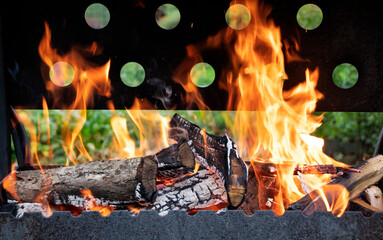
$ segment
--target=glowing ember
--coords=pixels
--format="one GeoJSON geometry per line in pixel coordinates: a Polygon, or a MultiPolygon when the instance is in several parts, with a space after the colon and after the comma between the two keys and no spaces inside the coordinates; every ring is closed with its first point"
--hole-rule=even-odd
{"type": "Polygon", "coordinates": [[[86,190],[81,190],[81,192],[85,198],[85,203],[87,210],[95,211],[99,211],[102,216],[109,216],[110,214],[115,208],[110,206],[100,206],[98,203],[96,198],[94,197],[89,189],[84,189],[86,190]]]}

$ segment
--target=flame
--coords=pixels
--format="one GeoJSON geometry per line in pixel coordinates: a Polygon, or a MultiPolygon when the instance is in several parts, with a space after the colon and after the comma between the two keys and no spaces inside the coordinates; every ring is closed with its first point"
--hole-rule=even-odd
{"type": "MultiPolygon", "coordinates": [[[[285,60],[292,61],[301,60],[298,55],[290,51],[284,53],[282,49],[298,49],[298,43],[282,42],[280,30],[268,17],[271,9],[267,6],[254,1],[233,1],[231,5],[239,3],[247,7],[252,15],[248,26],[239,31],[227,28],[215,35],[208,37],[205,43],[186,46],[187,56],[173,74],[173,80],[182,85],[186,93],[181,100],[187,104],[186,109],[197,108],[201,110],[209,110],[197,88],[190,79],[190,69],[196,64],[203,61],[200,52],[208,48],[216,48],[225,44],[231,59],[230,66],[223,70],[225,74],[218,74],[222,79],[218,79],[218,86],[228,92],[228,101],[226,105],[228,110],[237,109],[234,121],[229,130],[237,141],[238,149],[242,158],[254,161],[272,162],[277,166],[275,192],[270,205],[277,215],[282,215],[288,205],[300,199],[304,194],[293,173],[294,167],[298,165],[331,164],[338,166],[347,166],[334,160],[323,153],[323,140],[310,135],[321,125],[323,115],[318,116],[313,114],[317,101],[324,96],[315,89],[319,76],[319,70],[305,71],[305,81],[289,90],[283,91],[284,81],[289,81],[284,69],[285,60]]],[[[100,54],[102,49],[95,41],[90,46],[80,49],[78,45],[73,47],[66,53],[60,53],[52,47],[50,27],[45,23],[45,33],[39,45],[39,53],[44,63],[42,67],[42,75],[49,93],[48,100],[53,99],[52,107],[71,109],[62,130],[62,134],[64,142],[63,147],[67,155],[67,160],[75,164],[79,163],[77,152],[87,161],[93,160],[82,142],[81,131],[85,124],[87,107],[92,106],[95,93],[109,99],[111,86],[108,78],[111,60],[100,66],[87,61],[87,57],[100,54]],[[51,70],[59,85],[66,85],[65,79],[73,77],[73,81],[67,86],[56,86],[47,72],[51,70]],[[59,65],[52,70],[53,65],[60,62],[67,63],[59,65]],[[68,63],[73,69],[73,73],[68,71],[68,63]],[[81,109],[79,112],[73,109],[81,109]]],[[[121,159],[151,154],[169,145],[167,134],[169,119],[156,112],[143,111],[145,104],[136,99],[132,108],[126,111],[127,117],[116,115],[111,118],[111,125],[115,135],[115,147],[121,159]],[[132,138],[139,138],[138,148],[132,138]],[[132,122],[132,128],[128,127],[128,122],[132,122]]],[[[343,213],[347,201],[340,200],[346,197],[345,191],[322,188],[324,198],[330,192],[340,192],[336,201],[327,201],[326,209],[334,212],[337,216],[343,213]]],[[[331,176],[307,176],[307,183],[311,189],[317,189],[329,181],[331,176]]],[[[30,130],[32,154],[39,163],[36,144],[39,138],[34,126],[29,127],[28,119],[24,118],[23,121],[30,130]]],[[[43,100],[44,118],[49,121],[47,102],[43,100]]],[[[92,201],[96,201],[88,189],[83,194],[92,201]]],[[[94,204],[89,207],[104,211],[102,207],[94,204]]],[[[111,101],[106,101],[109,108],[115,110],[111,101]]]]}
{"type": "MultiPolygon", "coordinates": [[[[322,151],[324,140],[310,136],[321,124],[323,115],[318,116],[314,114],[317,101],[324,96],[315,89],[319,76],[318,69],[311,71],[305,70],[305,80],[290,90],[283,90],[284,82],[289,80],[284,68],[286,61],[302,61],[296,51],[300,50],[297,41],[282,41],[280,30],[268,17],[272,9],[265,4],[254,1],[239,0],[232,1],[230,5],[241,4],[249,9],[252,16],[248,26],[241,30],[235,30],[228,27],[217,34],[209,37],[205,42],[187,46],[187,58],[175,71],[174,80],[182,85],[186,92],[186,99],[191,107],[192,103],[202,109],[207,109],[197,88],[192,84],[190,78],[186,73],[196,62],[202,62],[201,52],[205,50],[224,47],[227,51],[231,60],[218,81],[218,86],[228,92],[227,110],[237,109],[234,122],[229,130],[237,142],[238,149],[242,158],[252,161],[258,161],[274,163],[277,167],[276,172],[276,181],[273,185],[274,196],[271,196],[271,207],[276,215],[282,215],[286,207],[305,195],[297,179],[293,175],[294,167],[298,165],[333,164],[337,166],[346,166],[325,155],[322,151]],[[287,49],[284,54],[283,48],[287,49]]],[[[311,189],[316,189],[329,181],[331,176],[321,175],[306,176],[307,182],[311,189]]],[[[260,192],[265,187],[260,185],[260,192]]]]}
{"type": "Polygon", "coordinates": [[[201,94],[199,92],[197,86],[192,83],[190,75],[190,71],[193,66],[198,63],[202,61],[201,55],[198,53],[198,49],[193,45],[188,45],[186,48],[187,56],[179,66],[175,70],[173,73],[173,80],[178,83],[181,84],[186,93],[186,96],[181,95],[181,102],[187,103],[186,109],[191,109],[196,106],[201,110],[210,110],[208,106],[205,104],[201,94]]]}
{"type": "Polygon", "coordinates": [[[3,188],[17,201],[20,202],[20,200],[17,194],[16,182],[17,178],[17,173],[15,170],[15,164],[12,164],[11,169],[11,173],[3,179],[2,184],[3,188]]]}
{"type": "MultiPolygon", "coordinates": [[[[67,155],[67,160],[75,164],[79,164],[76,148],[81,156],[87,161],[93,160],[85,147],[80,133],[86,121],[86,109],[93,105],[93,101],[95,93],[100,96],[110,97],[111,84],[109,79],[110,61],[100,66],[85,60],[89,57],[98,55],[102,52],[102,48],[95,41],[89,47],[78,46],[74,46],[66,53],[60,53],[52,45],[51,32],[47,23],[45,23],[45,33],[41,40],[38,50],[41,58],[45,65],[42,65],[42,75],[46,84],[46,88],[51,95],[53,100],[52,108],[71,109],[62,130],[63,142],[64,140],[63,148],[67,155]],[[81,109],[79,118],[73,109],[81,109]],[[64,82],[69,78],[69,82],[64,82]]],[[[47,111],[47,104],[44,99],[43,104],[44,111],[47,111]]]]}
{"type": "MultiPolygon", "coordinates": [[[[251,159],[260,159],[280,165],[284,164],[283,169],[277,169],[279,190],[273,200],[273,209],[276,216],[284,213],[285,207],[301,198],[305,195],[298,186],[292,173],[294,166],[306,164],[333,164],[339,166],[345,165],[335,161],[323,153],[323,140],[310,136],[321,124],[323,115],[317,116],[313,114],[317,101],[324,96],[315,89],[319,74],[318,70],[311,72],[307,69],[305,73],[306,80],[290,90],[282,91],[285,77],[283,45],[279,28],[271,21],[265,19],[270,11],[267,7],[249,2],[242,2],[250,11],[252,15],[252,21],[243,31],[226,30],[227,37],[235,34],[236,40],[234,48],[235,52],[232,58],[243,66],[233,70],[238,71],[238,79],[232,79],[233,74],[228,74],[228,82],[235,91],[229,93],[235,96],[229,98],[234,101],[238,111],[235,118],[234,131],[238,136],[238,146],[242,155],[246,155],[251,159]]],[[[315,189],[329,181],[330,176],[308,176],[308,183],[311,188],[315,189]]]]}
{"type": "Polygon", "coordinates": [[[170,145],[167,134],[168,134],[169,124],[168,124],[170,120],[168,116],[162,116],[159,112],[142,110],[140,102],[136,99],[131,109],[126,109],[127,118],[117,115],[113,116],[111,119],[111,124],[115,137],[114,145],[117,150],[120,158],[130,158],[153,154],[158,151],[170,145]],[[139,142],[138,147],[130,134],[135,134],[139,142]],[[132,128],[130,132],[126,123],[131,123],[132,128]]]}
{"type": "Polygon", "coordinates": [[[141,210],[132,206],[130,206],[129,204],[128,209],[134,213],[134,214],[138,215],[139,214],[141,210]]]}
{"type": "Polygon", "coordinates": [[[349,197],[349,193],[345,187],[341,185],[337,184],[329,184],[321,187],[310,193],[310,196],[313,200],[316,205],[315,208],[332,212],[334,216],[338,217],[342,216],[348,205],[349,197]],[[319,195],[320,201],[316,200],[319,195]],[[325,209],[322,208],[324,204],[325,209]]]}
{"type": "Polygon", "coordinates": [[[120,158],[130,158],[135,156],[135,144],[134,140],[130,137],[127,127],[126,120],[127,119],[119,116],[113,116],[111,119],[111,125],[114,133],[116,137],[117,141],[115,141],[115,145],[118,150],[120,154],[120,158]]]}
{"type": "MultiPolygon", "coordinates": [[[[47,145],[50,146],[51,146],[51,135],[50,126],[49,113],[47,103],[44,97],[42,101],[43,109],[43,118],[44,118],[47,130],[47,145]]],[[[54,159],[54,157],[52,149],[50,148],[48,152],[49,156],[50,159],[54,159]]]]}
{"type": "MultiPolygon", "coordinates": [[[[41,170],[44,176],[44,172],[41,165],[39,158],[38,149],[38,145],[41,140],[41,136],[40,127],[36,127],[33,123],[26,112],[20,112],[19,116],[24,125],[25,125],[29,135],[30,139],[30,150],[33,158],[37,163],[41,170]]],[[[40,125],[39,122],[38,125],[40,125]]]]}
{"type": "Polygon", "coordinates": [[[81,193],[85,199],[85,206],[87,210],[95,211],[99,211],[102,216],[109,216],[111,212],[112,211],[116,208],[115,207],[109,206],[100,206],[97,201],[97,199],[93,196],[91,191],[88,189],[83,189],[85,190],[81,190],[81,193]]]}

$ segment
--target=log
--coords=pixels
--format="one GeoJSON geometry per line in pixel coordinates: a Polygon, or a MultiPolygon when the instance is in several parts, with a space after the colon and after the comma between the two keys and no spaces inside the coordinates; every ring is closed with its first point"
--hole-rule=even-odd
{"type": "Polygon", "coordinates": [[[206,169],[200,169],[195,175],[191,175],[175,180],[173,184],[169,186],[163,185],[158,185],[158,195],[156,201],[151,205],[145,208],[146,209],[159,211],[158,212],[162,215],[171,210],[180,210],[189,212],[201,209],[219,210],[228,206],[227,195],[223,183],[217,175],[213,174],[206,169]]]}
{"type": "Polygon", "coordinates": [[[192,148],[200,165],[208,169],[218,175],[218,176],[224,184],[230,206],[235,208],[241,205],[245,197],[247,189],[247,185],[248,171],[246,163],[239,157],[235,144],[227,135],[223,136],[215,136],[207,133],[199,127],[183,118],[176,113],[171,120],[170,123],[169,137],[177,141],[185,141],[192,140],[192,148]]]}
{"type": "MultiPolygon", "coordinates": [[[[252,215],[256,212],[254,211],[260,210],[260,198],[265,199],[266,199],[263,195],[261,196],[259,195],[259,191],[260,185],[258,181],[258,177],[256,176],[255,171],[253,165],[250,165],[249,169],[248,182],[247,191],[246,196],[244,201],[238,208],[238,210],[243,210],[243,212],[247,215],[252,215]]],[[[264,204],[264,200],[262,200],[263,202],[264,204]]]]}
{"type": "Polygon", "coordinates": [[[195,161],[195,157],[191,149],[192,141],[181,141],[176,144],[174,144],[169,147],[162,150],[154,155],[155,159],[158,163],[158,167],[157,178],[161,180],[166,181],[173,179],[179,176],[183,176],[194,172],[196,162],[195,161]]]}
{"type": "MultiPolygon", "coordinates": [[[[375,184],[381,180],[383,176],[383,155],[379,155],[363,162],[354,168],[361,171],[359,172],[347,172],[340,176],[335,178],[326,185],[321,188],[325,189],[332,186],[336,184],[343,186],[348,192],[348,201],[351,201],[355,199],[364,191],[370,186],[375,184]]],[[[302,198],[296,202],[290,205],[289,209],[298,210],[302,210],[305,215],[310,215],[316,211],[326,211],[326,207],[324,201],[320,195],[317,190],[315,190],[309,194],[307,194],[302,198]]],[[[327,199],[332,200],[336,200],[337,196],[331,196],[330,191],[325,191],[325,195],[327,199]]]]}
{"type": "Polygon", "coordinates": [[[147,157],[116,160],[98,160],[77,165],[72,166],[40,170],[32,170],[13,172],[4,179],[3,184],[4,189],[10,194],[19,202],[51,202],[55,199],[62,199],[62,201],[67,201],[68,196],[82,196],[81,190],[87,189],[91,190],[94,196],[98,198],[103,198],[111,202],[115,201],[128,203],[133,202],[153,202],[156,197],[156,185],[157,163],[151,155],[147,157]]]}
{"type": "MultiPolygon", "coordinates": [[[[248,185],[248,189],[245,200],[238,209],[243,210],[246,215],[250,215],[254,214],[256,210],[271,210],[273,206],[273,200],[279,191],[279,187],[277,183],[278,179],[277,173],[277,169],[287,170],[292,168],[291,166],[283,164],[277,164],[264,161],[266,160],[259,159],[259,161],[253,161],[249,168],[248,185]]],[[[293,171],[293,175],[299,175],[297,179],[304,177],[302,174],[326,174],[341,175],[347,172],[356,171],[355,169],[339,167],[332,165],[303,165],[301,166],[296,166],[293,171]]],[[[302,185],[303,190],[305,190],[304,181],[302,185]]],[[[302,183],[304,179],[300,179],[302,183]]],[[[308,191],[310,190],[307,186],[308,191]]]]}
{"type": "Polygon", "coordinates": [[[103,216],[109,215],[111,209],[130,210],[133,214],[137,214],[142,210],[152,210],[156,211],[161,215],[166,215],[170,210],[176,210],[185,211],[192,214],[201,209],[218,211],[228,206],[227,196],[222,182],[217,176],[206,169],[201,169],[194,175],[190,175],[175,179],[172,185],[157,184],[157,197],[154,203],[147,203],[143,204],[129,203],[128,205],[117,202],[111,202],[104,199],[94,198],[91,202],[92,205],[97,207],[93,209],[89,207],[90,199],[84,196],[71,195],[64,199],[56,198],[50,205],[49,210],[45,204],[37,203],[22,203],[5,205],[8,209],[0,209],[0,211],[12,212],[16,217],[20,217],[26,212],[40,212],[45,216],[49,216],[51,211],[58,211],[63,210],[70,211],[74,215],[80,215],[82,211],[92,210],[96,209],[100,211],[100,208],[109,212],[103,216]]]}
{"type": "Polygon", "coordinates": [[[130,159],[104,160],[98,160],[82,164],[66,167],[60,167],[48,168],[43,170],[31,170],[31,166],[24,167],[25,171],[12,172],[4,181],[3,187],[16,199],[21,202],[41,202],[43,197],[45,201],[66,204],[64,203],[71,202],[70,195],[72,199],[82,197],[81,189],[89,189],[95,197],[105,201],[123,204],[134,202],[154,202],[156,195],[156,178],[161,177],[166,180],[167,178],[192,173],[195,165],[194,155],[189,146],[190,142],[180,142],[162,150],[156,155],[130,159]]]}
{"type": "Polygon", "coordinates": [[[232,206],[237,207],[243,200],[247,185],[247,166],[238,155],[234,142],[226,135],[222,137],[213,136],[203,132],[199,127],[183,119],[184,125],[177,125],[177,132],[184,133],[184,137],[174,137],[178,142],[154,155],[131,159],[99,160],[69,167],[55,167],[42,170],[30,170],[32,166],[26,166],[8,176],[3,183],[5,189],[20,202],[27,202],[49,204],[54,207],[67,206],[71,209],[86,210],[90,198],[84,195],[84,190],[90,190],[92,198],[92,203],[96,206],[109,206],[113,209],[140,208],[157,210],[162,213],[171,210],[184,210],[190,212],[199,209],[211,209],[218,210],[229,205],[228,197],[232,206]],[[194,134],[186,130],[184,126],[193,126],[194,134]],[[195,168],[201,164],[201,168],[195,168]]]}

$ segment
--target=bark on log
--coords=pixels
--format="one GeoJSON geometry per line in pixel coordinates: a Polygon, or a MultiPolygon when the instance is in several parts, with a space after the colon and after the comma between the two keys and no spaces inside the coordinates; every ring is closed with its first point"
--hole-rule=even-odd
{"type": "MultiPolygon", "coordinates": [[[[116,202],[110,202],[103,199],[94,198],[94,205],[111,209],[130,209],[135,215],[141,210],[155,210],[161,215],[165,215],[168,211],[177,210],[185,211],[192,213],[200,209],[219,210],[228,206],[227,196],[222,182],[217,176],[206,169],[201,169],[194,175],[176,178],[171,186],[161,184],[157,185],[158,195],[154,203],[150,204],[137,204],[133,203],[128,205],[116,202]]],[[[78,215],[83,211],[89,210],[89,199],[83,196],[69,196],[64,199],[55,199],[50,208],[52,211],[61,210],[71,211],[73,215],[78,215]]],[[[26,212],[42,212],[43,215],[49,216],[46,205],[39,203],[22,203],[20,204],[10,204],[12,209],[3,211],[11,211],[15,216],[20,217],[26,212]]]]}
{"type": "Polygon", "coordinates": [[[227,135],[223,136],[216,136],[208,134],[196,125],[188,121],[177,114],[175,114],[170,122],[170,126],[169,137],[177,141],[192,140],[192,145],[197,156],[197,160],[201,165],[217,174],[224,183],[230,205],[236,208],[243,202],[247,189],[247,182],[248,172],[246,164],[239,156],[235,144],[227,135]]]}
{"type": "Polygon", "coordinates": [[[20,202],[40,202],[42,197],[45,201],[65,204],[67,202],[71,202],[68,196],[82,198],[81,190],[89,189],[95,197],[105,201],[123,204],[134,202],[154,202],[156,195],[156,178],[159,177],[164,179],[164,180],[193,172],[195,163],[194,155],[189,145],[192,142],[180,142],[162,150],[156,155],[130,159],[108,160],[98,160],[73,166],[48,168],[43,170],[28,170],[20,171],[10,174],[4,181],[3,187],[20,202]]]}
{"type": "MultiPolygon", "coordinates": [[[[355,199],[365,190],[370,186],[377,183],[382,179],[383,175],[383,156],[381,155],[369,159],[354,167],[360,171],[360,173],[356,172],[351,172],[345,173],[329,182],[325,187],[337,184],[344,186],[349,192],[349,201],[355,199]]],[[[306,195],[302,198],[296,202],[290,205],[290,209],[298,210],[302,210],[304,214],[311,215],[315,211],[326,211],[326,207],[323,200],[320,195],[315,190],[311,193],[306,195]]],[[[330,195],[330,193],[325,191],[326,199],[332,199],[337,198],[330,195]]]]}
{"type": "Polygon", "coordinates": [[[137,201],[152,202],[156,199],[156,182],[157,164],[152,155],[147,157],[118,160],[98,160],[73,166],[41,170],[33,170],[14,172],[9,175],[3,182],[3,186],[14,198],[20,202],[51,202],[55,199],[62,199],[62,201],[67,201],[68,196],[81,196],[81,190],[89,189],[96,198],[102,198],[112,202],[116,201],[128,203],[137,201]]]}
{"type": "Polygon", "coordinates": [[[177,131],[186,133],[185,137],[175,137],[178,142],[154,155],[139,158],[118,160],[99,160],[69,167],[59,167],[40,170],[29,170],[28,166],[22,171],[14,172],[8,176],[4,183],[5,189],[21,202],[44,202],[56,205],[67,205],[85,209],[87,199],[83,195],[82,190],[89,189],[99,205],[110,206],[120,208],[128,205],[132,206],[138,202],[144,203],[144,209],[154,209],[160,212],[165,212],[169,210],[181,210],[190,211],[198,209],[225,208],[228,204],[228,194],[231,199],[231,205],[237,207],[243,200],[247,185],[247,167],[237,153],[234,142],[228,136],[218,137],[204,133],[200,128],[175,115],[183,124],[177,126],[177,131]],[[203,165],[198,172],[194,175],[196,160],[203,165]],[[167,185],[171,180],[172,186],[167,185]],[[161,180],[156,182],[156,177],[161,180]]]}

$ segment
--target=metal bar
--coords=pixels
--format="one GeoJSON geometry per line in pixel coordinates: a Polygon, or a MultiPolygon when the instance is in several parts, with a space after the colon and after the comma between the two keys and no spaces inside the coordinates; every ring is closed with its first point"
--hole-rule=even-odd
{"type": "Polygon", "coordinates": [[[68,212],[56,212],[49,218],[44,217],[39,213],[26,213],[19,220],[8,213],[0,213],[0,239],[383,239],[383,213],[377,213],[373,216],[367,218],[359,212],[347,212],[338,219],[328,212],[318,212],[310,217],[303,216],[301,212],[287,211],[282,217],[277,217],[270,211],[258,211],[252,216],[247,216],[241,211],[231,210],[222,215],[218,215],[211,211],[199,211],[194,217],[180,211],[174,211],[165,216],[159,216],[155,211],[143,211],[136,217],[125,211],[113,211],[109,217],[103,217],[97,212],[84,212],[80,217],[74,217],[68,212]]]}
{"type": "MultiPolygon", "coordinates": [[[[4,64],[2,42],[2,29],[1,14],[0,17],[0,181],[10,172],[11,165],[10,150],[10,145],[9,122],[9,117],[8,106],[6,102],[6,96],[4,76],[4,64]]],[[[3,190],[1,190],[0,203],[4,198],[5,194],[3,190]]]]}

